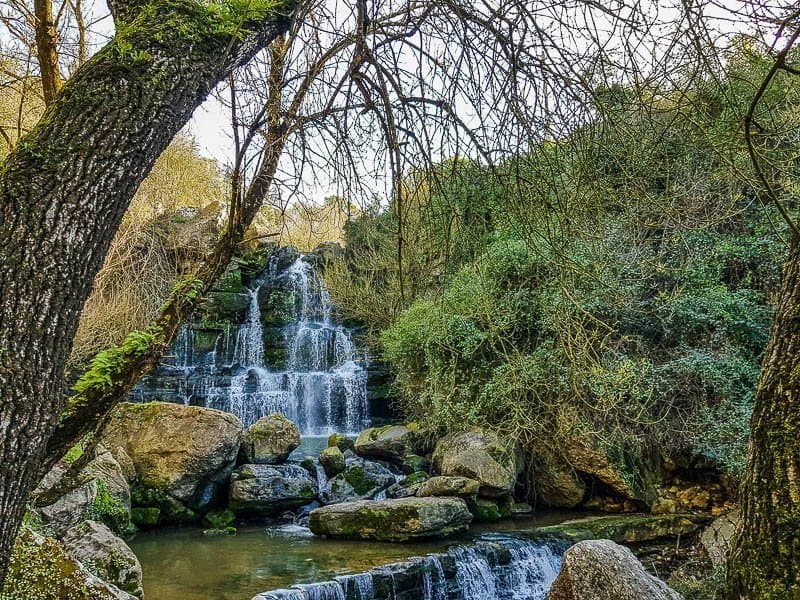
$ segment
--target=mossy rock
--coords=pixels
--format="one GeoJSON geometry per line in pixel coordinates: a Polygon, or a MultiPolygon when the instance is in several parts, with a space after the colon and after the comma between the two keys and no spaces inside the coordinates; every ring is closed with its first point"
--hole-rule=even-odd
{"type": "Polygon", "coordinates": [[[207,527],[218,530],[223,530],[233,525],[236,519],[234,512],[228,509],[223,509],[225,510],[213,511],[206,514],[203,518],[203,524],[207,527]]]}
{"type": "Polygon", "coordinates": [[[346,465],[344,456],[341,450],[335,446],[324,449],[319,456],[319,461],[325,471],[328,478],[333,477],[346,470],[346,465]]]}
{"type": "Polygon", "coordinates": [[[253,464],[278,464],[284,462],[294,449],[298,447],[301,441],[299,429],[294,423],[281,414],[276,413],[261,418],[245,430],[241,437],[241,443],[239,457],[242,462],[253,464]]]}
{"type": "Polygon", "coordinates": [[[161,509],[155,507],[135,507],[131,509],[131,521],[138,527],[143,529],[156,527],[159,525],[161,509]]]}
{"type": "Polygon", "coordinates": [[[356,442],[352,439],[340,433],[334,433],[327,438],[328,447],[336,447],[343,453],[349,450],[353,450],[356,442]]]}
{"type": "Polygon", "coordinates": [[[24,525],[20,531],[14,546],[8,571],[0,598],[0,600],[119,600],[130,597],[115,587],[100,580],[81,564],[70,557],[64,547],[55,540],[36,533],[24,525]]]}
{"type": "Polygon", "coordinates": [[[379,501],[362,501],[330,505],[311,511],[309,526],[312,532],[318,535],[344,539],[362,539],[382,541],[402,542],[420,539],[447,537],[465,531],[472,520],[472,516],[463,500],[455,498],[416,498],[412,497],[379,501]]]}
{"type": "Polygon", "coordinates": [[[485,498],[478,498],[473,501],[468,501],[468,506],[476,521],[481,522],[492,522],[499,521],[502,517],[501,510],[497,503],[485,498]]]}
{"type": "Polygon", "coordinates": [[[367,429],[361,432],[355,442],[355,452],[363,457],[387,461],[398,464],[402,464],[406,456],[420,453],[424,451],[424,439],[415,424],[409,425],[390,425],[367,429]]]}
{"type": "Polygon", "coordinates": [[[536,530],[545,533],[555,533],[577,541],[589,539],[609,539],[619,543],[635,543],[691,535],[699,531],[712,520],[709,516],[688,515],[633,515],[606,517],[594,517],[568,521],[555,525],[543,527],[536,530]]]}

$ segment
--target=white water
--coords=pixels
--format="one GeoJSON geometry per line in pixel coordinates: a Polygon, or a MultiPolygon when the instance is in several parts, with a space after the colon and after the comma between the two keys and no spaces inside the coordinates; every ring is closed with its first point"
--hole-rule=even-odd
{"type": "MultiPolygon", "coordinates": [[[[421,600],[545,600],[546,595],[557,575],[561,564],[561,552],[549,544],[503,536],[488,541],[480,541],[473,545],[453,548],[445,555],[432,555],[411,559],[411,563],[422,568],[422,584],[417,597],[421,600]],[[441,560],[452,558],[455,562],[455,577],[447,580],[441,560]],[[497,564],[498,551],[508,552],[505,557],[506,564],[497,564]]],[[[278,590],[261,594],[253,600],[274,600],[285,598],[294,598],[293,594],[299,592],[304,600],[338,600],[345,597],[357,600],[394,600],[397,594],[410,598],[412,591],[405,587],[398,591],[395,583],[401,581],[406,570],[413,574],[407,563],[398,563],[361,574],[337,577],[335,582],[324,582],[316,584],[298,584],[287,590],[278,590]],[[383,578],[382,589],[389,590],[387,595],[376,595],[374,582],[375,578],[383,578]]]]}
{"type": "Polygon", "coordinates": [[[173,346],[174,358],[166,367],[180,376],[174,394],[185,403],[196,402],[233,413],[247,426],[266,414],[281,413],[298,425],[302,435],[328,435],[335,432],[356,434],[368,425],[366,353],[357,348],[348,329],[334,321],[332,304],[325,283],[301,256],[283,272],[278,273],[274,259],[248,292],[250,298],[244,322],[233,330],[219,335],[212,351],[199,356],[195,349],[195,331],[184,326],[173,346]],[[292,317],[283,330],[287,356],[286,369],[277,369],[265,364],[264,332],[258,294],[273,287],[290,292],[294,299],[292,317]]]}

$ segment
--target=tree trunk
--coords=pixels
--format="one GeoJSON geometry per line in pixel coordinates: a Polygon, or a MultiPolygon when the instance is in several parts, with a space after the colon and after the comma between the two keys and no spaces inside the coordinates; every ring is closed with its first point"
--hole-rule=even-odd
{"type": "Polygon", "coordinates": [[[56,29],[53,20],[51,0],[34,0],[35,29],[36,47],[45,104],[49,104],[54,100],[62,85],[59,66],[56,29]]]}
{"type": "Polygon", "coordinates": [[[800,469],[800,238],[794,237],[785,269],[774,325],[764,359],[752,418],[749,459],[742,492],[742,521],[728,565],[729,598],[733,600],[746,599],[800,599],[800,469]]]}
{"type": "Polygon", "coordinates": [[[84,302],[130,200],[158,156],[216,84],[287,28],[294,0],[279,3],[254,0],[237,12],[231,4],[176,0],[168,2],[111,2],[117,21],[116,38],[77,71],[45,113],[37,128],[19,142],[0,169],[0,583],[5,575],[12,545],[46,446],[65,403],[64,368],[84,302]]]}

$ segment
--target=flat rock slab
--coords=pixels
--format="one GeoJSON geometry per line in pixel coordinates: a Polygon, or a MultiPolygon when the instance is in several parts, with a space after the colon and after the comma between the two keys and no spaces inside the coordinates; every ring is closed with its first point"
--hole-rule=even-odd
{"type": "Polygon", "coordinates": [[[420,539],[445,537],[465,531],[472,520],[472,516],[465,501],[459,498],[439,497],[430,497],[422,498],[411,497],[378,501],[360,501],[331,505],[313,510],[310,514],[310,530],[317,535],[346,539],[359,539],[400,542],[420,539]]]}

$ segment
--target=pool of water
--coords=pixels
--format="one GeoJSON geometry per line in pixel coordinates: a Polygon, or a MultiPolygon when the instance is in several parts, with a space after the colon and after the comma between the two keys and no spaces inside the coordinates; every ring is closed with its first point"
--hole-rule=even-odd
{"type": "Polygon", "coordinates": [[[249,600],[258,593],[299,583],[308,583],[330,579],[335,576],[361,572],[376,566],[446,549],[453,544],[463,543],[483,533],[494,531],[516,532],[556,523],[579,516],[573,513],[547,513],[531,518],[509,520],[495,524],[474,526],[468,535],[447,540],[406,544],[329,540],[315,537],[306,529],[293,526],[272,527],[252,526],[240,528],[236,536],[204,536],[201,530],[192,528],[168,529],[140,533],[129,544],[142,562],[145,596],[150,600],[249,600]]]}

